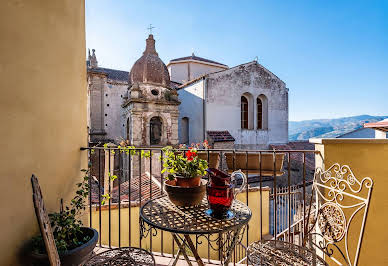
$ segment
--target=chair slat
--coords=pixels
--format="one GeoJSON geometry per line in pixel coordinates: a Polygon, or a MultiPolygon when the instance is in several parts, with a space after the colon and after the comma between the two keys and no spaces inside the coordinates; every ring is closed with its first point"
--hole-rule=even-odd
{"type": "Polygon", "coordinates": [[[41,234],[43,238],[48,256],[50,263],[50,265],[55,266],[60,266],[61,264],[58,253],[56,247],[55,242],[50,223],[50,221],[45,208],[43,198],[39,184],[38,179],[32,174],[31,180],[33,192],[33,200],[35,211],[38,221],[40,229],[41,234]]]}

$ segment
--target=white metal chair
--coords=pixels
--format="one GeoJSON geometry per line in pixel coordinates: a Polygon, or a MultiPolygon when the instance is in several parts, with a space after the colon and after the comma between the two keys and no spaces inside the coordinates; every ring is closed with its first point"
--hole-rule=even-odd
{"type": "Polygon", "coordinates": [[[340,265],[357,265],[359,255],[370,201],[373,184],[372,179],[368,177],[358,180],[353,173],[349,166],[336,163],[327,169],[317,168],[314,175],[313,190],[314,202],[312,219],[310,219],[310,206],[305,219],[305,229],[304,244],[309,238],[310,248],[310,252],[306,251],[306,248],[298,246],[292,243],[287,243],[279,240],[259,241],[252,244],[248,247],[248,261],[254,265],[322,265],[323,259],[333,262],[340,265]],[[349,239],[350,233],[352,237],[349,239]]]}

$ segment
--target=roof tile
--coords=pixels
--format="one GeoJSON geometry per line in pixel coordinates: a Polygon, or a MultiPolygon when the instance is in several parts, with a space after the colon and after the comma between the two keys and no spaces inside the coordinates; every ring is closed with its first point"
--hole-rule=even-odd
{"type": "Polygon", "coordinates": [[[207,131],[207,133],[208,137],[212,139],[212,141],[217,142],[231,141],[235,141],[235,138],[228,132],[230,131],[207,131]]]}

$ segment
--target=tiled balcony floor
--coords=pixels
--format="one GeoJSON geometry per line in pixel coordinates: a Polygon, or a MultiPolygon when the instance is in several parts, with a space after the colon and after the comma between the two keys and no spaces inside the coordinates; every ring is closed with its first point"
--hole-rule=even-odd
{"type": "MultiPolygon", "coordinates": [[[[153,253],[156,262],[156,266],[168,266],[171,260],[171,255],[166,253],[164,257],[162,256],[158,253],[153,253]]],[[[220,265],[220,261],[211,260],[211,263],[207,263],[208,261],[209,260],[205,259],[203,260],[206,266],[209,266],[220,265]]],[[[108,248],[104,247],[96,247],[93,251],[97,254],[108,250],[108,248]]],[[[182,259],[175,265],[180,266],[187,266],[187,263],[183,260],[183,256],[182,259]]],[[[194,258],[189,257],[192,262],[192,266],[197,266],[198,264],[196,263],[194,258]]],[[[237,264],[229,263],[229,266],[235,265],[238,266],[242,266],[247,264],[237,264]]]]}

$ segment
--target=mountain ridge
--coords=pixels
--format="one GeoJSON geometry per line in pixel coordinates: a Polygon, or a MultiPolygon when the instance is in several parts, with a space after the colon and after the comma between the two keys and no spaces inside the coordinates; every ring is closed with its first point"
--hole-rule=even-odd
{"type": "Polygon", "coordinates": [[[338,136],[363,127],[363,123],[376,122],[388,118],[388,116],[359,115],[359,116],[344,117],[331,119],[317,119],[298,121],[289,121],[289,141],[302,140],[307,140],[314,137],[334,138],[338,136]]]}

